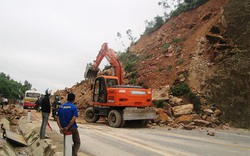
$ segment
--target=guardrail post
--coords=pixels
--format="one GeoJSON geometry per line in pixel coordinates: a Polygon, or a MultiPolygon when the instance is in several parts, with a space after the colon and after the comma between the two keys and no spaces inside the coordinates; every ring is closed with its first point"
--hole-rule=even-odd
{"type": "Polygon", "coordinates": [[[64,156],[72,156],[72,132],[71,131],[67,131],[64,135],[64,156]]]}
{"type": "Polygon", "coordinates": [[[27,121],[27,123],[30,123],[31,114],[31,110],[28,110],[27,121]]]}

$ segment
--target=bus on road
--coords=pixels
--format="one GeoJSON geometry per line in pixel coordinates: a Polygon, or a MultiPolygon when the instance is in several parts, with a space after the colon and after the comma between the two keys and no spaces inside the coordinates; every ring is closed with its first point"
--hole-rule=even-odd
{"type": "Polygon", "coordinates": [[[26,109],[32,108],[33,109],[35,108],[37,99],[41,97],[41,93],[35,90],[27,90],[25,93],[25,95],[23,101],[23,108],[26,109]]]}

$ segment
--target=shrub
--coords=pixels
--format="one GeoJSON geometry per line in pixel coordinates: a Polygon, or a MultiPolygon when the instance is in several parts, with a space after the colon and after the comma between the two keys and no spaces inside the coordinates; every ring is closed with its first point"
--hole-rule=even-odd
{"type": "Polygon", "coordinates": [[[146,57],[146,59],[149,59],[153,57],[153,54],[148,54],[146,57]]]}
{"type": "Polygon", "coordinates": [[[176,85],[175,85],[171,87],[172,94],[175,96],[181,96],[189,92],[190,92],[190,90],[189,86],[185,83],[181,83],[176,85]]]}
{"type": "Polygon", "coordinates": [[[162,49],[166,50],[167,49],[169,48],[171,44],[169,43],[165,43],[162,47],[162,49]]]}
{"type": "Polygon", "coordinates": [[[184,61],[184,60],[185,59],[181,58],[177,60],[176,63],[177,65],[181,65],[184,61]]]}
{"type": "Polygon", "coordinates": [[[127,72],[131,72],[133,68],[133,66],[136,64],[133,62],[126,62],[125,65],[124,70],[127,72]]]}
{"type": "Polygon", "coordinates": [[[181,38],[175,38],[173,39],[172,40],[173,43],[178,43],[184,40],[181,38]]]}
{"type": "Polygon", "coordinates": [[[171,70],[173,68],[172,65],[170,65],[166,67],[166,70],[171,70]]]}
{"type": "Polygon", "coordinates": [[[175,50],[177,51],[175,52],[180,52],[182,48],[179,46],[178,47],[177,46],[175,50]]]}
{"type": "Polygon", "coordinates": [[[149,34],[153,32],[159,28],[165,23],[162,17],[160,16],[156,16],[153,21],[148,22],[147,20],[146,23],[147,25],[145,30],[144,33],[145,35],[149,34]]]}
{"type": "Polygon", "coordinates": [[[133,78],[129,80],[129,84],[136,85],[136,80],[137,82],[136,78],[133,78]]]}
{"type": "Polygon", "coordinates": [[[134,71],[132,71],[131,77],[133,78],[137,78],[138,77],[138,73],[135,69],[134,71]]]}
{"type": "Polygon", "coordinates": [[[160,100],[162,101],[157,101],[155,104],[157,108],[163,108],[164,106],[164,101],[160,100]]]}
{"type": "Polygon", "coordinates": [[[189,92],[188,95],[189,100],[192,104],[193,102],[195,112],[196,111],[200,111],[200,108],[201,102],[199,98],[200,97],[195,96],[197,95],[192,92],[189,92]]]}
{"type": "Polygon", "coordinates": [[[184,95],[194,106],[194,110],[198,112],[200,111],[200,107],[201,103],[200,98],[194,93],[190,90],[189,86],[185,83],[182,83],[175,85],[171,87],[172,94],[175,96],[182,96],[184,95]]]}
{"type": "Polygon", "coordinates": [[[134,54],[129,52],[124,52],[126,53],[118,53],[118,57],[121,62],[122,62],[125,72],[127,72],[128,73],[133,71],[135,66],[136,66],[138,60],[139,60],[138,56],[134,54]]]}
{"type": "Polygon", "coordinates": [[[159,70],[157,71],[162,72],[164,69],[164,67],[161,67],[157,69],[159,70]]]}

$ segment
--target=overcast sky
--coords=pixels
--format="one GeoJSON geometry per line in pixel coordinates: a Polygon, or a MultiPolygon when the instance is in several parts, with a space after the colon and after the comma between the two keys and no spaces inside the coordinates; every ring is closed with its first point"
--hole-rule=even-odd
{"type": "MultiPolygon", "coordinates": [[[[50,88],[54,91],[58,89],[63,89],[66,87],[70,87],[84,79],[84,72],[87,63],[93,62],[97,55],[103,43],[107,42],[109,47],[117,51],[125,49],[117,39],[117,32],[121,33],[123,37],[123,41],[128,45],[126,30],[131,29],[133,36],[138,38],[145,31],[145,20],[151,20],[158,15],[163,16],[162,8],[156,4],[160,0],[74,0],[70,1],[66,0],[0,0],[0,71],[9,75],[14,80],[23,83],[25,79],[30,82],[38,91],[44,92],[45,89],[50,88]]],[[[108,64],[105,60],[103,64],[108,64]]]]}

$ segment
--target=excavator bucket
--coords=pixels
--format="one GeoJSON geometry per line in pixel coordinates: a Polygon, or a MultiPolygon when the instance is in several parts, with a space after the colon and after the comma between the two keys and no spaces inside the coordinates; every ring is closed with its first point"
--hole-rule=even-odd
{"type": "Polygon", "coordinates": [[[95,79],[96,78],[99,71],[99,69],[95,69],[91,63],[89,64],[87,64],[84,76],[86,80],[87,79],[95,79]]]}
{"type": "Polygon", "coordinates": [[[152,107],[141,108],[135,107],[128,107],[124,109],[123,114],[124,112],[123,117],[123,119],[126,120],[140,120],[153,119],[157,118],[156,112],[154,108],[152,107]]]}

